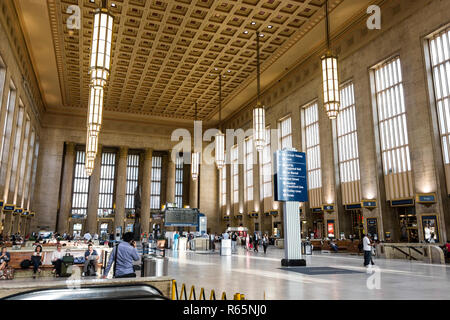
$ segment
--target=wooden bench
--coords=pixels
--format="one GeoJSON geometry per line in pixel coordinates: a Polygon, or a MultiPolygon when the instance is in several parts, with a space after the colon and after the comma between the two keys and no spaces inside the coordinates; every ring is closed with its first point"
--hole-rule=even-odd
{"type": "MultiPolygon", "coordinates": [[[[30,277],[32,276],[32,267],[25,269],[21,268],[21,262],[24,260],[30,260],[33,252],[29,251],[9,251],[11,259],[7,265],[15,270],[15,277],[21,278],[30,277]]],[[[40,266],[41,272],[41,276],[54,276],[51,272],[53,266],[50,261],[52,253],[48,251],[44,251],[42,257],[42,265],[40,266]]],[[[99,272],[103,266],[103,261],[104,251],[100,251],[100,257],[97,264],[98,269],[97,271],[99,272]]],[[[73,257],[78,257],[84,255],[84,250],[83,253],[79,252],[67,252],[75,256],[73,257]]],[[[75,264],[72,266],[82,268],[85,264],[75,264]]]]}
{"type": "MultiPolygon", "coordinates": [[[[351,253],[358,253],[359,251],[358,247],[359,241],[360,240],[353,240],[355,241],[347,240],[338,240],[335,242],[338,247],[338,252],[342,252],[343,251],[351,253]]],[[[311,240],[311,244],[314,246],[313,250],[317,250],[334,252],[334,250],[330,246],[328,241],[323,241],[323,245],[320,240],[311,240]]]]}

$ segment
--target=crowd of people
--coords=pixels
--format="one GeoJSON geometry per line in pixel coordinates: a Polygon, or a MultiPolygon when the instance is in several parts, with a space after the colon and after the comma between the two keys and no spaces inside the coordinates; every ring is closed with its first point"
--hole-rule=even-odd
{"type": "MultiPolygon", "coordinates": [[[[236,253],[238,244],[244,247],[246,251],[250,251],[259,252],[259,249],[262,245],[265,255],[267,253],[267,249],[270,243],[269,237],[267,233],[261,236],[257,231],[252,235],[245,232],[233,232],[229,231],[221,234],[213,233],[208,234],[204,232],[200,237],[209,239],[209,246],[211,251],[218,249],[218,245],[222,239],[226,240],[231,239],[231,249],[232,253],[236,253]]],[[[195,237],[194,233],[189,233],[186,235],[181,234],[176,230],[173,235],[173,239],[172,249],[175,251],[180,249],[179,245],[180,241],[180,238],[185,237],[187,238],[186,249],[191,249],[193,246],[192,241],[195,237]]]]}

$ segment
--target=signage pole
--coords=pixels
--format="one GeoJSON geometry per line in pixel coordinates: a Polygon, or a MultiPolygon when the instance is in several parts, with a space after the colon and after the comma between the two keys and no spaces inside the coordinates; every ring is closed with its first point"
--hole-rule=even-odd
{"type": "Polygon", "coordinates": [[[306,261],[302,259],[301,246],[301,227],[299,211],[299,202],[292,201],[288,201],[283,203],[284,222],[284,236],[285,258],[281,262],[282,266],[306,266],[306,261]]]}
{"type": "Polygon", "coordinates": [[[281,265],[285,267],[294,266],[306,266],[306,261],[302,259],[301,246],[301,225],[299,207],[300,202],[308,202],[307,186],[306,153],[299,152],[295,149],[291,148],[276,151],[274,158],[274,179],[275,201],[279,201],[283,202],[284,226],[284,238],[285,258],[281,260],[281,265]]]}

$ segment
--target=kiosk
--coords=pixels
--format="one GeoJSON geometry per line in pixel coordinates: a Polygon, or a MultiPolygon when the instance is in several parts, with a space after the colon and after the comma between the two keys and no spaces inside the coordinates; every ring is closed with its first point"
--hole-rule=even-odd
{"type": "Polygon", "coordinates": [[[301,225],[299,212],[300,202],[304,202],[308,201],[306,160],[306,154],[298,151],[293,148],[284,148],[286,149],[276,151],[274,155],[274,179],[275,201],[279,201],[283,202],[284,220],[284,240],[285,258],[281,260],[281,264],[286,267],[293,266],[306,266],[306,261],[302,259],[301,236],[301,225]]]}

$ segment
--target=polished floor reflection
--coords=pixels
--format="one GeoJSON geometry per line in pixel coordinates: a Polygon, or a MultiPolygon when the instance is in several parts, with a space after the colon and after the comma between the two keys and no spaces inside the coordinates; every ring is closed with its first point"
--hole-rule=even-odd
{"type": "Polygon", "coordinates": [[[248,299],[328,299],[448,299],[450,295],[450,266],[433,265],[402,260],[395,260],[375,259],[375,267],[367,270],[363,265],[363,256],[340,254],[324,254],[316,253],[312,256],[306,256],[308,270],[306,272],[295,270],[283,270],[280,261],[285,251],[270,246],[267,254],[248,252],[242,248],[238,248],[238,253],[231,256],[220,256],[217,251],[211,254],[190,252],[168,252],[169,260],[169,276],[175,278],[180,285],[184,282],[189,289],[192,284],[199,290],[204,287],[208,295],[211,289],[215,290],[216,294],[225,291],[228,297],[237,292],[245,294],[248,299]]]}

